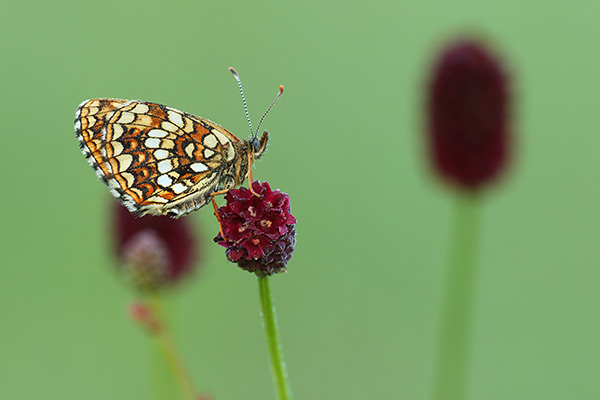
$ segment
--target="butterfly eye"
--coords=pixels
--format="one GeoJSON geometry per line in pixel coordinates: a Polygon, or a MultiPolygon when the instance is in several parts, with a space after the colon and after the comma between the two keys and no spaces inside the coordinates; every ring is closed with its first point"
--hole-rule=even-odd
{"type": "Polygon", "coordinates": [[[260,145],[261,147],[259,140],[256,138],[254,138],[253,143],[253,149],[254,153],[258,153],[260,150],[260,145]]]}

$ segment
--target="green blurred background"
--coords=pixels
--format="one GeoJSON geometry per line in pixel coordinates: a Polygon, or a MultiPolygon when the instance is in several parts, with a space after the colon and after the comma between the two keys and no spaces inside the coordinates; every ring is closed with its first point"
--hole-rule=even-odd
{"type": "MultiPolygon", "coordinates": [[[[439,44],[464,33],[486,37],[503,56],[514,77],[515,150],[509,177],[489,194],[483,210],[482,242],[470,358],[469,399],[599,399],[600,324],[598,318],[600,272],[599,231],[598,115],[600,86],[600,7],[596,1],[408,2],[374,1],[82,2],[4,2],[0,13],[2,142],[0,146],[2,226],[0,245],[0,399],[151,399],[149,340],[127,317],[127,306],[135,297],[115,275],[108,214],[111,198],[79,151],[72,124],[76,105],[91,96],[154,100],[216,121],[244,138],[249,134],[237,87],[226,67],[236,66],[242,78],[254,124],[283,83],[287,90],[263,126],[271,131],[270,149],[255,169],[255,176],[291,194],[293,214],[299,219],[297,249],[286,273],[271,280],[292,384],[296,399],[426,399],[431,387],[452,197],[428,172],[422,141],[424,82],[439,44]]],[[[223,249],[211,242],[219,228],[207,207],[191,215],[201,236],[204,261],[197,273],[170,298],[176,336],[198,387],[218,399],[275,399],[261,325],[255,277],[226,262],[223,249]]]]}

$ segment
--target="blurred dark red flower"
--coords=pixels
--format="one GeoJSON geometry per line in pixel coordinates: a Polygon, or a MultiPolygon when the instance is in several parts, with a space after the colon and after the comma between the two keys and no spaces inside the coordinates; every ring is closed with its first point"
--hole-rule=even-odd
{"type": "Polygon", "coordinates": [[[294,251],[296,231],[294,227],[298,220],[290,214],[290,203],[288,195],[278,190],[272,191],[267,182],[261,183],[255,180],[252,187],[260,197],[253,195],[249,189],[243,188],[230,190],[225,197],[227,204],[218,210],[224,236],[218,235],[214,241],[226,248],[226,254],[229,261],[238,263],[240,267],[259,276],[265,276],[284,271],[294,251]]]}
{"type": "Polygon", "coordinates": [[[464,189],[474,190],[491,181],[501,172],[506,162],[509,143],[507,77],[498,59],[487,51],[483,45],[475,41],[461,40],[445,47],[441,52],[434,66],[429,85],[428,114],[428,135],[432,161],[435,169],[443,178],[464,189]]]}
{"type": "Polygon", "coordinates": [[[152,216],[136,217],[125,208],[117,204],[114,213],[114,232],[116,252],[122,268],[136,288],[144,290],[154,289],[169,285],[178,281],[190,272],[196,260],[197,242],[191,225],[186,217],[175,219],[165,216],[152,216]]]}

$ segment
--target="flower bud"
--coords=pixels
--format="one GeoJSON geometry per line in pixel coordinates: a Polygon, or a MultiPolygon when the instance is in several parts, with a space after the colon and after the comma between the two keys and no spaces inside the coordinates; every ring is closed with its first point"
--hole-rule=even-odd
{"type": "Polygon", "coordinates": [[[162,328],[160,323],[152,307],[147,304],[143,302],[136,302],[131,304],[129,308],[129,312],[131,319],[144,329],[147,332],[151,334],[158,334],[162,328]]]}
{"type": "Polygon", "coordinates": [[[507,77],[497,57],[488,52],[482,44],[475,41],[464,40],[452,43],[442,50],[434,66],[429,84],[428,115],[428,135],[430,158],[437,173],[448,182],[466,190],[476,190],[495,179],[505,166],[509,147],[508,116],[508,100],[507,77]]]}
{"type": "Polygon", "coordinates": [[[125,244],[122,251],[122,260],[123,264],[122,269],[128,280],[138,289],[142,291],[154,290],[159,288],[166,280],[168,271],[168,250],[164,241],[152,230],[143,230],[131,237],[125,244]]]}
{"type": "Polygon", "coordinates": [[[114,223],[116,252],[121,264],[121,269],[132,285],[142,291],[154,290],[171,285],[190,273],[196,260],[196,241],[189,221],[186,217],[175,219],[164,216],[145,216],[140,218],[136,217],[123,207],[117,204],[114,215],[114,223]]]}

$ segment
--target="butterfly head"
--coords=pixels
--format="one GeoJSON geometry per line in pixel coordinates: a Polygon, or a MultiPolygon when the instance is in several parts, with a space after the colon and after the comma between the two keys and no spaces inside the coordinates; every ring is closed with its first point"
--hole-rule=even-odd
{"type": "Polygon", "coordinates": [[[254,159],[258,159],[264,154],[266,150],[269,137],[268,132],[264,131],[263,135],[259,138],[256,136],[252,136],[249,143],[250,149],[253,153],[254,159]]]}

